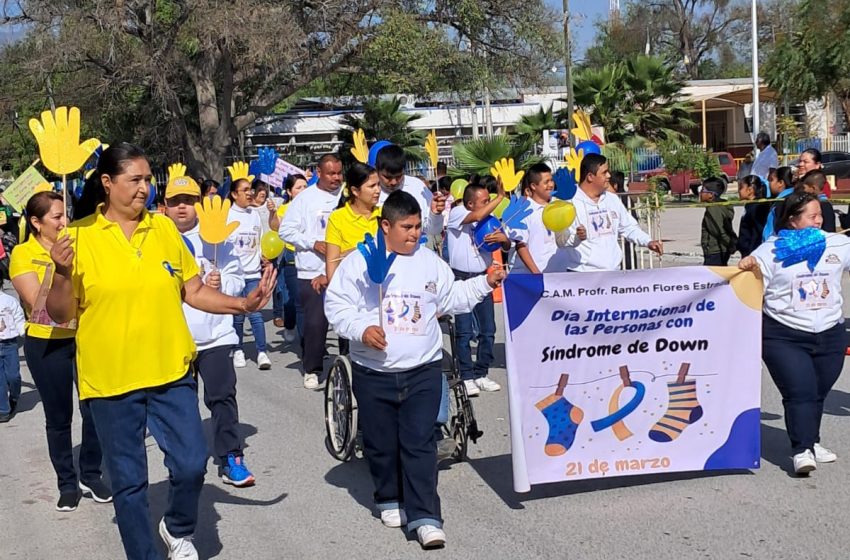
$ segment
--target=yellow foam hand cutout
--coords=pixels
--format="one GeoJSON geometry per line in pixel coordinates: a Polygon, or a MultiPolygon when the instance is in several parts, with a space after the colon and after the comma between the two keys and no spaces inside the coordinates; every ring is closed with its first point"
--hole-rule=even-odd
{"type": "Polygon", "coordinates": [[[186,176],[187,168],[185,164],[181,163],[173,163],[167,168],[168,174],[168,181],[178,177],[182,177],[186,176]]]}
{"type": "Polygon", "coordinates": [[[369,149],[365,137],[365,132],[361,129],[354,130],[353,139],[354,147],[351,148],[352,155],[361,163],[367,163],[369,156],[369,149]]]}
{"type": "Polygon", "coordinates": [[[578,143],[592,139],[593,135],[590,119],[586,113],[582,111],[575,111],[572,117],[576,125],[576,128],[571,129],[571,132],[576,139],[578,143]]]}
{"type": "Polygon", "coordinates": [[[194,206],[198,216],[199,222],[199,233],[201,238],[206,242],[214,245],[225,241],[239,226],[239,222],[235,221],[227,223],[231,202],[229,199],[222,201],[221,197],[216,196],[212,197],[204,197],[201,203],[195,203],[194,206]]]}
{"type": "Polygon", "coordinates": [[[246,179],[250,182],[252,182],[255,176],[249,174],[249,166],[246,162],[238,161],[232,165],[226,167],[231,177],[231,181],[234,182],[240,179],[246,179]]]}
{"type": "Polygon", "coordinates": [[[438,151],[437,140],[435,130],[432,129],[428,135],[426,139],[425,145],[425,149],[430,159],[431,167],[436,168],[438,161],[438,151]]]}
{"type": "Polygon", "coordinates": [[[42,182],[36,186],[33,192],[33,194],[41,192],[48,192],[53,190],[53,186],[48,182],[42,182]]]}
{"type": "Polygon", "coordinates": [[[584,150],[579,150],[571,149],[566,153],[565,158],[568,169],[574,173],[576,183],[580,182],[580,167],[584,154],[584,150]]]}
{"type": "Polygon", "coordinates": [[[491,170],[491,174],[495,177],[501,179],[505,191],[510,192],[516,189],[519,185],[524,175],[524,171],[515,171],[515,163],[513,159],[503,158],[495,163],[491,170]]]}
{"type": "Polygon", "coordinates": [[[56,174],[63,175],[72,173],[80,169],[94,152],[101,144],[99,140],[93,138],[80,143],[80,110],[76,107],[60,107],[55,110],[55,115],[50,111],[41,112],[41,121],[34,118],[29,120],[29,126],[38,144],[41,161],[47,169],[56,174]]]}

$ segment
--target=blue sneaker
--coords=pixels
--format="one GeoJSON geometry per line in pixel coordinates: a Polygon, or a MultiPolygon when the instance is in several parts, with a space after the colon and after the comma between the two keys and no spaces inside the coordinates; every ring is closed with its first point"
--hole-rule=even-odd
{"type": "Polygon", "coordinates": [[[239,487],[245,487],[254,485],[255,479],[253,475],[244,464],[244,457],[231,454],[227,455],[227,464],[221,467],[221,478],[224,483],[239,487]]]}

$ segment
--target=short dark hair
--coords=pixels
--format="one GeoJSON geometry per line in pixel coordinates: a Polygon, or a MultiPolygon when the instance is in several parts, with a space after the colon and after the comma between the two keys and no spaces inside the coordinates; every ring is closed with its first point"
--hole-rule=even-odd
{"type": "Polygon", "coordinates": [[[436,166],[436,170],[437,174],[441,175],[445,175],[447,172],[447,163],[443,161],[438,161],[436,166]]]}
{"type": "Polygon", "coordinates": [[[401,190],[396,190],[388,196],[382,207],[381,219],[388,221],[391,225],[410,216],[421,214],[421,208],[415,198],[408,193],[401,190]]]}
{"type": "Polygon", "coordinates": [[[319,158],[318,162],[317,167],[321,167],[328,162],[341,163],[341,159],[338,154],[333,153],[329,153],[324,155],[319,158]]]}
{"type": "Polygon", "coordinates": [[[464,191],[463,198],[463,202],[464,206],[472,201],[476,195],[478,191],[483,190],[486,192],[487,190],[485,186],[480,184],[475,183],[467,185],[464,191]]]}
{"type": "Polygon", "coordinates": [[[451,184],[454,180],[449,176],[442,176],[437,182],[437,187],[439,191],[444,192],[450,192],[451,188],[451,184]]]}
{"type": "Polygon", "coordinates": [[[246,178],[239,178],[232,182],[228,191],[227,195],[230,200],[235,203],[235,196],[236,192],[241,184],[246,184],[249,188],[253,189],[252,183],[246,178]]]}
{"type": "Polygon", "coordinates": [[[756,144],[760,143],[769,146],[771,143],[770,135],[766,132],[762,131],[757,134],[755,140],[756,144]]]}
{"type": "Polygon", "coordinates": [[[818,169],[807,172],[803,177],[798,180],[797,188],[802,188],[807,186],[812,187],[819,193],[822,192],[827,182],[827,177],[826,173],[819,169],[818,169]]]}
{"type": "Polygon", "coordinates": [[[202,196],[207,196],[212,188],[216,188],[216,191],[220,190],[220,184],[216,181],[212,179],[206,179],[200,183],[201,190],[202,196]]]}
{"type": "Polygon", "coordinates": [[[540,183],[543,174],[548,173],[553,173],[550,167],[544,163],[537,163],[530,166],[526,171],[524,178],[524,182],[523,189],[530,187],[530,185],[540,183]]]}
{"type": "Polygon", "coordinates": [[[809,148],[805,150],[800,154],[808,154],[812,156],[812,158],[815,163],[822,163],[822,157],[821,153],[818,149],[814,148],[809,148]]]}
{"type": "Polygon", "coordinates": [[[625,192],[625,173],[621,171],[613,171],[611,174],[610,183],[615,186],[617,192],[621,193],[625,192]]]}
{"type": "Polygon", "coordinates": [[[394,175],[402,174],[405,170],[406,159],[406,155],[403,149],[399,145],[391,144],[380,149],[376,157],[375,166],[379,172],[385,172],[394,175]]]}
{"type": "Polygon", "coordinates": [[[725,180],[721,178],[717,177],[711,177],[704,180],[702,185],[702,189],[707,192],[709,192],[719,198],[724,194],[727,188],[727,184],[725,180]]]}
{"type": "Polygon", "coordinates": [[[583,183],[589,174],[596,174],[600,167],[606,163],[607,163],[607,158],[600,154],[595,154],[591,153],[583,156],[580,166],[580,183],[583,183]]]}
{"type": "Polygon", "coordinates": [[[775,228],[776,233],[784,229],[790,229],[791,220],[799,216],[810,202],[819,201],[817,195],[808,193],[804,191],[796,191],[785,198],[777,214],[777,218],[775,228]]]}

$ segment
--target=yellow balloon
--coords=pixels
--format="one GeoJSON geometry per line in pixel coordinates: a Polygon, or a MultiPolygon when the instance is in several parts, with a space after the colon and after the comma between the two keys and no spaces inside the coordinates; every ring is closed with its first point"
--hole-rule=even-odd
{"type": "Polygon", "coordinates": [[[464,192],[469,183],[466,179],[457,179],[453,181],[450,187],[450,194],[454,200],[462,200],[464,192]]]}
{"type": "MultiPolygon", "coordinates": [[[[501,219],[505,210],[509,204],[509,200],[508,197],[503,197],[502,201],[499,203],[492,213],[496,218],[501,219]]],[[[491,200],[495,199],[497,195],[494,192],[489,195],[491,200]]]]}
{"type": "Polygon", "coordinates": [[[560,200],[555,200],[547,205],[543,210],[542,217],[543,223],[547,229],[556,232],[562,231],[571,226],[575,218],[576,214],[575,208],[571,202],[560,200]]]}
{"type": "Polygon", "coordinates": [[[284,250],[284,243],[276,231],[269,231],[264,234],[261,239],[261,248],[262,256],[267,260],[272,260],[277,258],[284,250]]]}

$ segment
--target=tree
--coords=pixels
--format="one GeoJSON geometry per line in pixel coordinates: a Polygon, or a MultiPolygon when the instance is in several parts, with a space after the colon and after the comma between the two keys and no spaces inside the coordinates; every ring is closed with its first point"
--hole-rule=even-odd
{"type": "Polygon", "coordinates": [[[491,138],[482,138],[455,143],[452,148],[454,163],[454,167],[448,170],[451,176],[464,178],[474,175],[482,176],[491,174],[491,168],[495,162],[504,158],[514,158],[516,169],[527,169],[533,164],[543,162],[545,158],[532,153],[533,142],[524,142],[520,139],[503,136],[495,136],[491,138]]]}
{"type": "Polygon", "coordinates": [[[794,26],[792,31],[778,38],[776,48],[764,66],[764,74],[768,85],[782,95],[801,100],[819,98],[829,93],[834,94],[841,104],[844,111],[846,125],[850,128],[850,32],[850,4],[843,2],[832,2],[824,0],[803,0],[790,19],[794,26]]]}
{"type": "Polygon", "coordinates": [[[357,129],[362,129],[369,144],[382,140],[387,140],[405,149],[408,160],[413,161],[419,161],[425,158],[424,144],[426,136],[425,131],[412,129],[411,123],[421,118],[421,114],[405,112],[400,109],[400,101],[396,96],[389,100],[377,99],[366,100],[363,104],[363,115],[351,114],[345,115],[342,119],[343,124],[347,127],[340,130],[340,138],[344,141],[341,150],[341,156],[348,161],[352,157],[350,150],[353,146],[353,132],[357,129]]]}
{"type": "Polygon", "coordinates": [[[589,112],[593,122],[604,127],[607,141],[622,142],[634,135],[652,141],[681,137],[679,130],[693,126],[690,116],[689,106],[679,99],[684,82],[676,76],[673,67],[656,57],[638,55],[621,64],[608,64],[600,70],[586,69],[577,74],[575,82],[575,101],[589,112]]]}
{"type": "Polygon", "coordinates": [[[517,143],[523,145],[529,144],[534,146],[535,154],[538,145],[542,138],[543,132],[547,130],[556,130],[560,128],[562,123],[556,116],[551,105],[546,109],[540,108],[537,113],[527,115],[523,115],[515,125],[513,135],[517,143]]]}
{"type": "MultiPolygon", "coordinates": [[[[504,73],[505,79],[520,79],[546,61],[540,46],[552,42],[554,18],[542,0],[442,0],[435,3],[383,0],[233,0],[227,3],[216,0],[20,0],[8,22],[25,25],[29,56],[13,60],[17,69],[35,78],[79,75],[89,86],[69,95],[78,105],[124,117],[157,134],[152,146],[180,149],[191,170],[204,176],[221,177],[225,159],[244,130],[292,96],[320,80],[359,71],[371,45],[379,40],[384,26],[397,25],[396,17],[406,17],[412,27],[440,30],[455,42],[457,51],[470,51],[470,45],[503,68],[519,70],[504,73]]],[[[388,69],[400,45],[388,45],[388,69]]],[[[126,130],[104,140],[130,139],[126,130]]],[[[434,39],[425,31],[427,45],[434,39]]],[[[42,80],[39,93],[46,89],[42,80]]]]}

